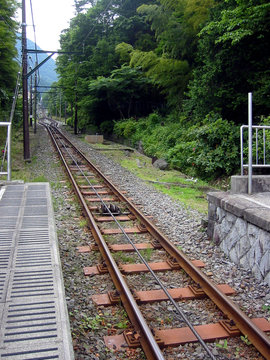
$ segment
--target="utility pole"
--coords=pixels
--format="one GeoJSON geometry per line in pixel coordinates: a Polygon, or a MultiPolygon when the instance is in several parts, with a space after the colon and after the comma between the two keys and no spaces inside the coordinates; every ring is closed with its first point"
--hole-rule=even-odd
{"type": "Polygon", "coordinates": [[[29,113],[30,121],[30,127],[34,126],[33,125],[33,120],[32,122],[33,118],[33,92],[32,85],[33,87],[32,80],[32,76],[31,74],[30,81],[30,115],[29,113]]]}
{"type": "Polygon", "coordinates": [[[61,103],[62,99],[61,94],[62,96],[61,92],[61,88],[60,90],[60,121],[61,123],[61,118],[62,108],[62,104],[61,103]]]}
{"type": "Polygon", "coordinates": [[[78,133],[78,128],[77,130],[78,122],[78,110],[77,99],[78,101],[77,96],[77,91],[78,75],[78,64],[76,64],[75,79],[75,106],[74,123],[74,134],[77,135],[78,133]]]}
{"type": "Polygon", "coordinates": [[[65,123],[66,125],[67,115],[67,105],[65,100],[65,114],[64,115],[65,119],[65,123]]]}
{"type": "Polygon", "coordinates": [[[74,134],[77,135],[78,133],[77,127],[78,119],[78,113],[77,98],[77,80],[76,78],[75,93],[75,107],[74,122],[74,134]]]}
{"type": "MultiPolygon", "coordinates": [[[[35,71],[34,84],[34,90],[35,88],[34,97],[34,133],[36,134],[37,115],[37,70],[35,71]]],[[[35,65],[36,67],[38,66],[38,62],[36,61],[35,65]]]]}
{"type": "Polygon", "coordinates": [[[28,95],[27,72],[27,49],[26,26],[26,17],[25,4],[25,0],[22,0],[22,74],[23,96],[23,131],[24,153],[24,160],[26,161],[30,161],[30,150],[29,135],[28,112],[28,95]]]}

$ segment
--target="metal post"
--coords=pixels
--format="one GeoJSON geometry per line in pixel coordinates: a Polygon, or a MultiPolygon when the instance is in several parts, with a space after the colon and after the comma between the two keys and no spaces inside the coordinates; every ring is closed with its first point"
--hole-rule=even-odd
{"type": "Polygon", "coordinates": [[[77,68],[76,66],[76,70],[75,87],[75,99],[74,103],[75,101],[74,110],[75,110],[74,117],[74,134],[77,135],[78,133],[77,129],[78,115],[77,98],[77,68]]]}
{"type": "Polygon", "coordinates": [[[11,179],[11,122],[0,122],[0,127],[7,127],[7,138],[3,156],[1,168],[0,166],[0,176],[3,175],[7,175],[7,181],[10,181],[11,179]],[[7,155],[7,171],[3,171],[6,153],[7,155]]]}
{"type": "Polygon", "coordinates": [[[60,123],[62,120],[62,93],[60,88],[60,123]]]}
{"type": "Polygon", "coordinates": [[[248,151],[249,156],[248,163],[248,194],[252,194],[252,93],[248,93],[248,127],[249,125],[248,134],[248,144],[249,142],[248,151]]]}
{"type": "Polygon", "coordinates": [[[243,163],[244,165],[243,154],[243,126],[241,126],[240,131],[240,146],[241,162],[241,176],[245,175],[244,174],[244,170],[243,163]]]}
{"type": "Polygon", "coordinates": [[[30,127],[34,126],[33,125],[33,120],[32,122],[33,116],[33,98],[32,83],[32,76],[31,74],[30,81],[30,117],[29,115],[30,119],[30,127]]]}
{"type": "Polygon", "coordinates": [[[65,115],[64,113],[65,119],[65,123],[66,125],[66,120],[67,120],[66,116],[67,114],[67,110],[66,112],[67,108],[66,101],[65,102],[65,115]]]}
{"type": "Polygon", "coordinates": [[[25,4],[25,0],[22,0],[22,74],[23,96],[23,126],[24,148],[24,160],[27,160],[26,161],[30,160],[30,152],[29,135],[28,112],[28,96],[27,73],[27,49],[26,26],[26,19],[25,4]]]}
{"type": "Polygon", "coordinates": [[[75,106],[74,121],[74,134],[76,135],[78,134],[77,127],[78,117],[77,113],[78,115],[77,99],[77,88],[75,91],[75,106]]]}
{"type": "Polygon", "coordinates": [[[7,130],[8,131],[7,138],[8,136],[8,141],[7,158],[7,181],[11,181],[11,123],[10,123],[7,130]]]}
{"type": "MultiPolygon", "coordinates": [[[[34,86],[35,91],[34,96],[34,133],[36,133],[37,116],[37,70],[35,71],[34,86]]],[[[36,60],[35,67],[39,66],[38,65],[38,62],[36,60]]]]}

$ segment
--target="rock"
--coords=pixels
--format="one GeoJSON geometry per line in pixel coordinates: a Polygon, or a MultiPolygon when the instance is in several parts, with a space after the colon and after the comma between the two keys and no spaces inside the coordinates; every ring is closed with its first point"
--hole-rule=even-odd
{"type": "Polygon", "coordinates": [[[138,143],[138,149],[137,147],[138,152],[141,152],[139,153],[144,154],[143,145],[141,139],[138,143]]]}
{"type": "Polygon", "coordinates": [[[136,157],[136,162],[138,167],[141,168],[142,166],[142,165],[139,159],[137,158],[136,157]]]}
{"type": "Polygon", "coordinates": [[[156,160],[153,164],[153,166],[161,170],[166,170],[168,168],[168,164],[166,160],[163,159],[160,159],[156,160]]]}

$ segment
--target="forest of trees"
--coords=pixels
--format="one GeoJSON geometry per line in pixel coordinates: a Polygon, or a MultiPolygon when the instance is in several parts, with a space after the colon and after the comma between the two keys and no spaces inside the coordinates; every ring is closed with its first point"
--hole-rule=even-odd
{"type": "Polygon", "coordinates": [[[16,47],[16,38],[17,24],[14,19],[15,13],[18,6],[16,0],[0,0],[0,121],[3,121],[9,119],[10,105],[12,101],[15,87],[16,83],[17,74],[19,70],[19,65],[16,59],[17,52],[16,47]]]}
{"type": "MultiPolygon", "coordinates": [[[[73,53],[59,55],[57,60],[58,84],[61,89],[61,100],[66,102],[69,116],[68,123],[76,129],[90,133],[102,133],[128,139],[134,146],[140,141],[147,155],[165,158],[171,166],[191,175],[209,179],[229,175],[239,170],[239,126],[247,122],[247,93],[253,91],[254,122],[265,123],[269,120],[270,100],[269,62],[270,56],[269,36],[270,28],[270,2],[265,0],[74,0],[77,15],[71,20],[70,27],[61,33],[61,50],[73,53]]],[[[9,9],[0,10],[0,67],[0,93],[1,107],[5,105],[5,100],[10,84],[2,74],[2,33],[15,25],[8,19],[12,15],[14,0],[0,0],[3,5],[9,4],[9,9]]],[[[52,115],[59,106],[59,98],[53,93],[44,99],[52,115]]],[[[12,60],[13,36],[8,36],[10,43],[8,66],[14,66],[12,60]]]]}

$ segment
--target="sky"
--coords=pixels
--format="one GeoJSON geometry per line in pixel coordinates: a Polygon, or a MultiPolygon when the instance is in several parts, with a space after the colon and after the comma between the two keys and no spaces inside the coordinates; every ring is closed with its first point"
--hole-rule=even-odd
{"type": "MultiPolygon", "coordinates": [[[[32,4],[36,34],[37,45],[43,50],[53,51],[60,48],[59,40],[60,38],[61,30],[68,28],[70,19],[75,16],[74,0],[32,0],[32,4]]],[[[30,0],[25,0],[26,6],[27,37],[34,42],[34,35],[32,23],[30,0]]],[[[18,19],[21,24],[21,10],[18,14],[18,19]]]]}

